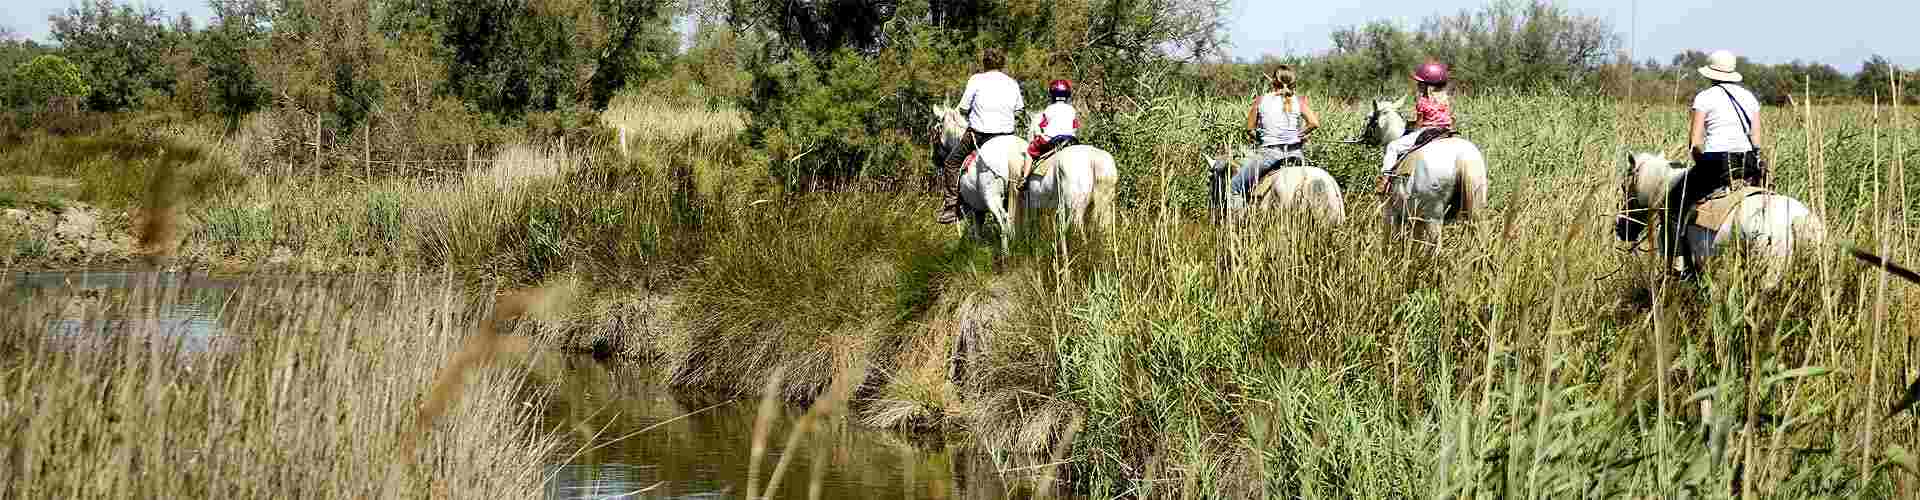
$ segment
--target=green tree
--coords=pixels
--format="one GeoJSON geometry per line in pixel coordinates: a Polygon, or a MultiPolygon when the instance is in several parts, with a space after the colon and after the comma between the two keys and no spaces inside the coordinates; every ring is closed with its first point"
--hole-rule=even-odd
{"type": "Polygon", "coordinates": [[[12,79],[18,87],[16,91],[29,106],[39,107],[55,100],[73,101],[88,95],[90,90],[80,69],[62,57],[51,55],[41,55],[13,70],[12,79]]]}
{"type": "Polygon", "coordinates": [[[136,107],[142,94],[172,89],[173,75],[162,59],[172,51],[179,38],[174,28],[168,25],[163,11],[152,7],[136,8],[129,4],[117,4],[112,0],[86,0],[50,17],[52,37],[61,47],[61,53],[84,70],[92,83],[88,106],[100,110],[119,110],[136,107]]]}
{"type": "Polygon", "coordinates": [[[1890,61],[1884,57],[1876,54],[1864,61],[1861,71],[1854,76],[1853,89],[1854,95],[1866,98],[1881,96],[1883,101],[1891,98],[1892,86],[1892,77],[1894,68],[1890,61]]]}
{"type": "Polygon", "coordinates": [[[265,39],[268,16],[267,5],[257,0],[212,0],[210,4],[214,12],[212,23],[203,35],[199,49],[193,53],[197,64],[205,67],[211,92],[209,96],[214,110],[226,118],[226,129],[229,134],[237,130],[240,118],[261,108],[267,101],[269,94],[264,84],[256,75],[250,56],[265,39]]]}

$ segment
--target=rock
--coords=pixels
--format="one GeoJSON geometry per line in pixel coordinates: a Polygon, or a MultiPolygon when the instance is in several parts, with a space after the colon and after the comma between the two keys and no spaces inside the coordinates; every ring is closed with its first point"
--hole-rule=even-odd
{"type": "Polygon", "coordinates": [[[98,212],[91,208],[69,206],[60,214],[54,230],[54,236],[58,239],[69,241],[81,242],[92,238],[99,225],[98,212]]]}

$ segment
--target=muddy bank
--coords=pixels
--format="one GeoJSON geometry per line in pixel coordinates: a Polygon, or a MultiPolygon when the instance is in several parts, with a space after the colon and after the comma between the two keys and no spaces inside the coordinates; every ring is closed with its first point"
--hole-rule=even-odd
{"type": "Polygon", "coordinates": [[[81,203],[65,203],[57,207],[20,207],[0,209],[0,266],[15,269],[53,270],[128,266],[134,262],[136,241],[132,231],[132,217],[128,212],[104,210],[81,203]]]}

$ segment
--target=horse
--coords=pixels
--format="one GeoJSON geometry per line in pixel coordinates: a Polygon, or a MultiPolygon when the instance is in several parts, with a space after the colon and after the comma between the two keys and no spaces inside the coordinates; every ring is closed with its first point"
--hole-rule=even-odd
{"type": "MultiPolygon", "coordinates": [[[[1805,252],[1799,247],[1824,244],[1828,235],[1824,222],[1799,200],[1760,188],[1742,185],[1719,191],[1696,204],[1692,221],[1684,231],[1682,240],[1692,257],[1688,263],[1694,269],[1703,269],[1708,258],[1717,256],[1721,246],[1736,242],[1750,256],[1758,256],[1766,272],[1762,283],[1768,289],[1779,283],[1794,255],[1805,252]]],[[[1644,231],[1653,228],[1655,213],[1664,213],[1667,192],[1687,169],[1675,167],[1662,153],[1631,153],[1626,156],[1627,165],[1621,186],[1625,210],[1616,224],[1616,236],[1623,241],[1639,242],[1644,231]]],[[[1664,248],[1655,255],[1670,255],[1664,248]]]]}
{"type": "MultiPolygon", "coordinates": [[[[1076,143],[1057,149],[1034,165],[1035,169],[1026,176],[1023,194],[1027,203],[1026,208],[1052,208],[1059,224],[1068,225],[1077,233],[1083,236],[1087,234],[1086,221],[1088,214],[1092,213],[1094,226],[1103,233],[1114,226],[1116,196],[1118,177],[1116,163],[1111,154],[1095,146],[1076,143]]],[[[1042,135],[1039,113],[1029,113],[1028,134],[1035,137],[1042,135]]]]}
{"type": "MultiPolygon", "coordinates": [[[[1007,253],[1020,215],[1022,182],[1032,163],[1026,152],[1025,143],[1015,135],[1009,134],[991,139],[981,145],[964,167],[959,179],[962,214],[969,222],[970,233],[976,238],[984,238],[987,215],[998,222],[1001,254],[1007,253]]],[[[942,168],[947,152],[959,146],[966,129],[966,118],[957,108],[935,105],[930,108],[938,122],[933,138],[933,162],[936,170],[942,168]]]]}
{"type": "MultiPolygon", "coordinates": [[[[1468,140],[1457,136],[1436,139],[1416,149],[1400,160],[1390,180],[1384,219],[1389,227],[1404,228],[1413,223],[1418,239],[1437,242],[1441,226],[1448,222],[1471,220],[1487,207],[1488,179],[1486,161],[1479,148],[1468,140]]],[[[1382,147],[1405,134],[1407,123],[1397,110],[1406,101],[1404,96],[1397,101],[1375,101],[1362,140],[1368,144],[1382,147]]]]}
{"type": "Polygon", "coordinates": [[[1248,159],[1254,152],[1244,147],[1236,155],[1218,159],[1202,158],[1209,171],[1210,203],[1215,213],[1221,216],[1235,215],[1250,207],[1269,211],[1302,209],[1317,223],[1336,225],[1344,224],[1346,217],[1344,198],[1336,180],[1325,169],[1305,164],[1276,168],[1265,172],[1246,195],[1234,196],[1228,186],[1230,175],[1241,163],[1231,162],[1230,158],[1248,159]]]}

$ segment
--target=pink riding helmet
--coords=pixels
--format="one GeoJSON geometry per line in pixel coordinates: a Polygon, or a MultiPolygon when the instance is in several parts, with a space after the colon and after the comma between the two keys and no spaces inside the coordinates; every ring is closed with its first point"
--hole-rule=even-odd
{"type": "Polygon", "coordinates": [[[1428,62],[1417,67],[1412,76],[1415,80],[1423,83],[1436,84],[1441,84],[1446,83],[1448,76],[1448,67],[1444,64],[1436,62],[1428,62]]]}

